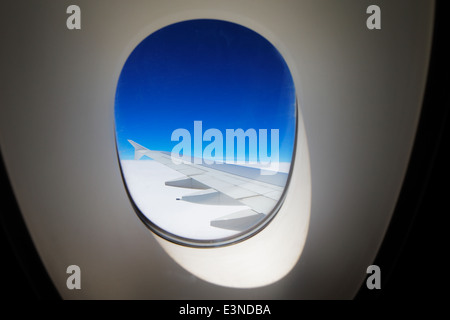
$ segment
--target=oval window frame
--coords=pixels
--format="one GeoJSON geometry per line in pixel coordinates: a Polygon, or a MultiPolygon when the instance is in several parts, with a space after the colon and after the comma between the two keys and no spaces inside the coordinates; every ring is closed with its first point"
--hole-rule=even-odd
{"type": "MultiPolygon", "coordinates": [[[[139,208],[130,192],[123,170],[119,153],[118,144],[118,137],[116,125],[114,125],[115,130],[115,144],[121,177],[128,197],[134,211],[141,221],[152,233],[161,238],[175,244],[187,247],[196,248],[211,248],[224,247],[240,243],[256,235],[269,225],[283,205],[290,183],[294,166],[297,149],[299,113],[298,107],[297,88],[296,88],[293,74],[285,58],[277,46],[270,41],[259,32],[250,27],[237,22],[226,20],[219,18],[194,18],[190,19],[181,20],[166,24],[154,30],[145,36],[133,46],[131,50],[126,57],[121,69],[120,68],[119,77],[116,85],[115,96],[117,93],[121,73],[129,57],[140,44],[153,34],[164,28],[178,23],[199,20],[214,20],[234,24],[253,32],[269,43],[277,52],[283,61],[291,77],[294,88],[295,106],[295,113],[294,138],[292,148],[292,153],[289,170],[284,188],[282,193],[276,204],[264,218],[251,227],[234,235],[211,240],[195,239],[180,236],[166,230],[150,220],[139,208]]],[[[114,115],[114,124],[116,124],[116,119],[114,115]]],[[[116,107],[114,102],[114,113],[116,107]]]]}

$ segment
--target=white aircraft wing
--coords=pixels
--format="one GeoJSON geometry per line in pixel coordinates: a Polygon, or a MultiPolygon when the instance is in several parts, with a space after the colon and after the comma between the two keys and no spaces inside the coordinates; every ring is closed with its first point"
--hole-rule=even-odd
{"type": "Polygon", "coordinates": [[[170,153],[159,151],[150,150],[128,139],[135,149],[135,160],[139,160],[144,155],[186,176],[186,178],[168,181],[164,184],[171,186],[202,190],[195,193],[181,198],[180,200],[203,204],[245,205],[250,209],[239,211],[211,221],[210,226],[239,231],[242,231],[257,223],[267,215],[275,206],[280,198],[284,188],[281,183],[274,184],[266,177],[265,181],[259,181],[253,178],[249,175],[245,176],[245,171],[258,170],[258,169],[232,165],[231,167],[239,167],[238,173],[234,173],[230,169],[230,165],[223,164],[209,165],[202,165],[189,162],[184,162],[177,164],[173,162],[170,153]]]}

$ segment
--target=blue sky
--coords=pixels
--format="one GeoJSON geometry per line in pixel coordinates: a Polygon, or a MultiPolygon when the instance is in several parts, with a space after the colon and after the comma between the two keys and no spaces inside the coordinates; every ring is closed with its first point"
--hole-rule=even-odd
{"type": "MultiPolygon", "coordinates": [[[[253,31],[233,23],[216,20],[190,20],[167,26],[155,32],[142,41],[131,54],[125,63],[118,82],[115,100],[115,126],[120,159],[133,159],[134,150],[126,139],[130,139],[150,149],[165,151],[170,151],[179,142],[171,141],[172,132],[181,127],[190,131],[193,148],[194,121],[202,121],[203,131],[213,127],[223,132],[225,146],[225,129],[272,129],[279,129],[280,145],[280,161],[286,162],[291,160],[295,133],[295,89],[291,75],[285,62],[277,50],[265,39],[253,31]]],[[[203,148],[210,143],[204,141],[203,148]]]]}

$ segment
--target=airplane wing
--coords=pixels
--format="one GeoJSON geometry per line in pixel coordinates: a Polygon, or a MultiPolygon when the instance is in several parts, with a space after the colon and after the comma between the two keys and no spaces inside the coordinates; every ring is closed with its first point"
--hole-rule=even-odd
{"type": "Polygon", "coordinates": [[[254,172],[246,175],[244,171],[253,171],[258,169],[239,166],[234,166],[239,168],[238,173],[234,173],[231,169],[234,165],[220,164],[213,165],[197,164],[185,161],[176,165],[172,160],[170,153],[159,151],[150,150],[140,145],[133,141],[127,140],[132,144],[135,149],[135,160],[139,160],[144,155],[186,176],[186,178],[168,181],[164,184],[171,186],[202,190],[192,194],[181,198],[181,200],[197,203],[206,204],[246,205],[249,209],[230,214],[211,221],[210,226],[238,231],[243,231],[262,220],[275,206],[280,198],[284,188],[282,183],[279,183],[280,177],[274,177],[275,183],[271,183],[270,179],[266,176],[264,181],[256,181],[254,172]]]}

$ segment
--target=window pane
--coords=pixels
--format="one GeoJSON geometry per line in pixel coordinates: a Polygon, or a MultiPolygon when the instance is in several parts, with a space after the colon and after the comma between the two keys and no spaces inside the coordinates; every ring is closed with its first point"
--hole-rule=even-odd
{"type": "Polygon", "coordinates": [[[178,243],[197,246],[216,246],[244,239],[264,227],[276,213],[283,199],[283,193],[288,181],[296,134],[296,96],[292,77],[286,63],[275,47],[259,34],[238,24],[217,20],[191,20],[170,25],[151,34],[136,47],[125,63],[118,82],[115,104],[116,139],[122,173],[129,195],[138,215],[147,226],[160,236],[178,243]]]}

